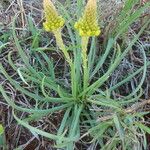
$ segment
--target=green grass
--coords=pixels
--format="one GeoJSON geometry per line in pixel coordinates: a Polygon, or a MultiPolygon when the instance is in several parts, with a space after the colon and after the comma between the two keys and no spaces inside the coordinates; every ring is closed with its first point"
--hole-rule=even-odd
{"type": "MultiPolygon", "coordinates": [[[[65,6],[58,2],[57,2],[60,12],[65,18],[67,20],[65,30],[63,30],[63,37],[68,46],[67,48],[71,56],[73,62],[71,68],[68,64],[61,70],[57,67],[52,55],[54,53],[63,58],[63,55],[56,45],[49,44],[50,40],[49,37],[43,37],[44,31],[34,26],[31,16],[27,16],[28,24],[28,29],[31,33],[30,39],[29,50],[27,54],[23,46],[27,44],[25,40],[21,39],[16,33],[16,20],[18,20],[18,13],[14,18],[12,25],[12,33],[18,55],[22,65],[20,66],[13,61],[13,51],[10,51],[8,55],[8,63],[17,74],[18,75],[17,79],[13,77],[7,72],[2,63],[0,63],[0,72],[11,85],[20,93],[26,96],[28,101],[26,107],[11,97],[2,83],[0,86],[0,91],[7,103],[11,106],[13,115],[18,124],[23,126],[31,131],[31,133],[40,135],[56,142],[55,143],[54,147],[61,148],[67,150],[71,150],[75,149],[76,145],[80,141],[84,141],[84,143],[90,143],[94,145],[98,145],[99,149],[107,150],[120,148],[124,150],[129,150],[134,148],[139,149],[147,149],[146,132],[150,134],[150,130],[144,123],[145,117],[143,116],[149,113],[139,109],[135,104],[141,105],[139,101],[143,93],[143,84],[146,77],[147,69],[150,65],[143,47],[139,40],[140,37],[148,26],[150,22],[150,20],[146,20],[137,34],[132,35],[132,39],[130,42],[123,45],[117,42],[119,38],[124,41],[125,35],[128,31],[129,27],[140,17],[144,10],[150,6],[150,3],[136,9],[136,11],[131,11],[134,5],[138,3],[138,0],[131,1],[127,0],[124,7],[116,18],[116,24],[114,30],[109,32],[105,43],[101,45],[102,49],[101,55],[98,51],[97,42],[96,38],[92,38],[89,44],[88,63],[88,73],[89,80],[86,86],[84,87],[81,51],[81,37],[74,30],[73,26],[76,20],[78,20],[81,15],[81,11],[84,5],[80,0],[77,0],[76,7],[76,15],[73,15],[67,11],[67,8],[71,8],[72,4],[68,0],[65,6]],[[116,84],[111,86],[109,84],[109,80],[111,76],[131,50],[134,45],[138,45],[140,50],[141,57],[143,64],[140,68],[133,70],[132,74],[127,74],[123,79],[116,84]],[[61,112],[60,124],[56,132],[52,133],[44,131],[44,129],[33,126],[32,122],[37,121],[50,114],[52,115],[58,112],[61,112]],[[121,87],[128,83],[134,78],[136,78],[138,74],[142,75],[136,86],[131,92],[118,98],[114,97],[113,93],[120,90],[121,87]],[[21,118],[19,117],[22,112],[26,113],[25,117],[21,118]],[[42,46],[41,43],[47,46],[42,46]]],[[[0,51],[3,47],[7,48],[8,41],[6,41],[0,45],[0,51]]]]}

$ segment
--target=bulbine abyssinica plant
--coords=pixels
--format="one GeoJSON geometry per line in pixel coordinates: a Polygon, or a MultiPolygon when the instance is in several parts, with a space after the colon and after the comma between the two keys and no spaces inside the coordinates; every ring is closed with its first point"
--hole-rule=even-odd
{"type": "MultiPolygon", "coordinates": [[[[21,80],[20,83],[12,78],[5,70],[1,62],[0,65],[0,71],[14,87],[24,95],[28,96],[28,102],[33,104],[26,107],[18,104],[10,98],[2,85],[0,85],[0,91],[7,102],[13,109],[13,114],[18,123],[29,129],[32,133],[41,135],[55,141],[56,143],[55,147],[71,150],[75,149],[76,143],[80,140],[84,140],[85,143],[99,145],[103,149],[113,149],[119,147],[125,149],[146,147],[146,143],[144,131],[150,132],[149,128],[143,125],[140,121],[144,120],[143,113],[136,112],[137,108],[134,109],[129,107],[135,102],[137,102],[143,93],[142,89],[142,85],[146,76],[147,65],[150,65],[150,62],[147,62],[145,52],[143,48],[139,43],[141,47],[140,51],[143,58],[143,67],[136,70],[122,79],[121,81],[114,85],[107,84],[110,77],[122,60],[132,48],[132,47],[138,40],[150,21],[146,22],[141,29],[138,34],[134,36],[130,44],[122,48],[117,41],[118,37],[127,30],[127,26],[123,26],[119,32],[110,36],[107,40],[107,45],[102,45],[103,51],[99,57],[98,48],[96,42],[96,37],[100,35],[101,31],[98,21],[97,4],[96,0],[88,0],[82,15],[80,17],[76,16],[78,20],[76,23],[61,4],[59,4],[59,12],[58,12],[51,0],[43,0],[43,3],[45,20],[43,24],[45,31],[50,32],[55,36],[56,44],[66,60],[69,74],[67,85],[65,81],[55,75],[56,70],[50,57],[42,50],[47,48],[40,48],[38,44],[40,31],[35,28],[33,31],[33,23],[29,20],[29,26],[32,26],[32,49],[38,49],[38,51],[34,51],[36,60],[38,65],[33,64],[30,58],[22,48],[15,31],[15,24],[16,16],[13,22],[13,37],[20,56],[25,66],[18,67],[12,60],[12,52],[9,53],[8,58],[9,63],[18,74],[21,80]],[[32,125],[32,121],[36,121],[45,116],[56,113],[57,111],[63,114],[56,134],[49,133],[32,125]],[[113,92],[116,92],[119,87],[130,81],[130,80],[141,72],[142,72],[142,78],[138,85],[132,92],[127,95],[120,98],[113,97],[113,92]],[[69,46],[62,40],[65,34],[69,34],[70,37],[69,46]],[[20,112],[25,112],[28,114],[21,120],[18,116],[20,112]],[[67,32],[62,28],[68,29],[68,33],[67,32]],[[102,66],[106,63],[105,67],[102,66]],[[60,12],[64,14],[60,15],[60,12]]],[[[129,26],[133,22],[129,16],[125,16],[129,26]]],[[[131,15],[137,18],[141,15],[142,11],[138,12],[131,15]]],[[[80,0],[76,2],[79,8],[83,7],[80,0]]],[[[146,4],[145,8],[149,6],[146,4]]],[[[124,10],[122,13],[126,13],[124,10]]]]}

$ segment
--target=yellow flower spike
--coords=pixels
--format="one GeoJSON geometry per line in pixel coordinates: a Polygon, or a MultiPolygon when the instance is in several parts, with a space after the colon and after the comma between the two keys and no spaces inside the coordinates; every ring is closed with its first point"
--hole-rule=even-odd
{"type": "Polygon", "coordinates": [[[43,23],[43,25],[46,31],[50,31],[48,32],[56,30],[60,28],[64,25],[65,22],[63,18],[62,17],[61,15],[60,17],[55,7],[51,1],[52,0],[43,0],[44,13],[45,13],[46,22],[43,23]]]}
{"type": "Polygon", "coordinates": [[[83,14],[82,18],[80,18],[78,22],[76,22],[74,26],[79,32],[80,36],[98,36],[100,33],[100,28],[98,24],[97,17],[97,7],[96,0],[88,0],[88,2],[85,8],[85,10],[83,14]]]}

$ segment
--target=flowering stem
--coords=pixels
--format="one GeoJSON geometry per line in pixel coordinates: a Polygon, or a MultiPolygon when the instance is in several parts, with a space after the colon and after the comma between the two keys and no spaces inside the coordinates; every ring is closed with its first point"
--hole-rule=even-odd
{"type": "Polygon", "coordinates": [[[73,97],[76,97],[77,92],[76,91],[77,87],[75,79],[76,74],[75,76],[75,68],[73,62],[72,64],[72,59],[70,58],[69,53],[68,53],[66,48],[63,42],[62,38],[61,29],[59,29],[54,31],[53,32],[53,33],[56,39],[56,42],[59,47],[62,51],[63,52],[67,62],[68,62],[71,69],[71,81],[72,93],[73,97]]]}
{"type": "Polygon", "coordinates": [[[69,64],[70,66],[72,62],[72,61],[70,57],[68,52],[67,51],[63,42],[61,33],[61,29],[56,29],[58,30],[54,30],[53,32],[56,39],[56,42],[59,47],[62,51],[63,52],[66,59],[69,64]]]}
{"type": "Polygon", "coordinates": [[[89,38],[88,36],[83,36],[82,39],[82,44],[81,42],[82,48],[82,53],[83,67],[83,90],[85,90],[88,86],[89,75],[88,66],[87,50],[87,49],[89,38]]]}

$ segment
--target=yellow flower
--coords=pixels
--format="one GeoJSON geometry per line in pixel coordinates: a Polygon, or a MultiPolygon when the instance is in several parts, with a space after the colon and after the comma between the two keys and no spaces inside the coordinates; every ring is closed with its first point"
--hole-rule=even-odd
{"type": "Polygon", "coordinates": [[[46,31],[53,31],[60,28],[64,25],[65,22],[63,18],[58,14],[56,9],[52,2],[50,1],[52,0],[43,0],[44,13],[45,13],[46,22],[43,23],[43,25],[46,31]]]}
{"type": "Polygon", "coordinates": [[[98,24],[97,17],[97,7],[96,0],[88,0],[88,2],[85,8],[85,10],[83,14],[82,18],[80,18],[78,22],[76,22],[74,26],[79,32],[80,36],[98,36],[100,33],[100,28],[98,24]]]}

